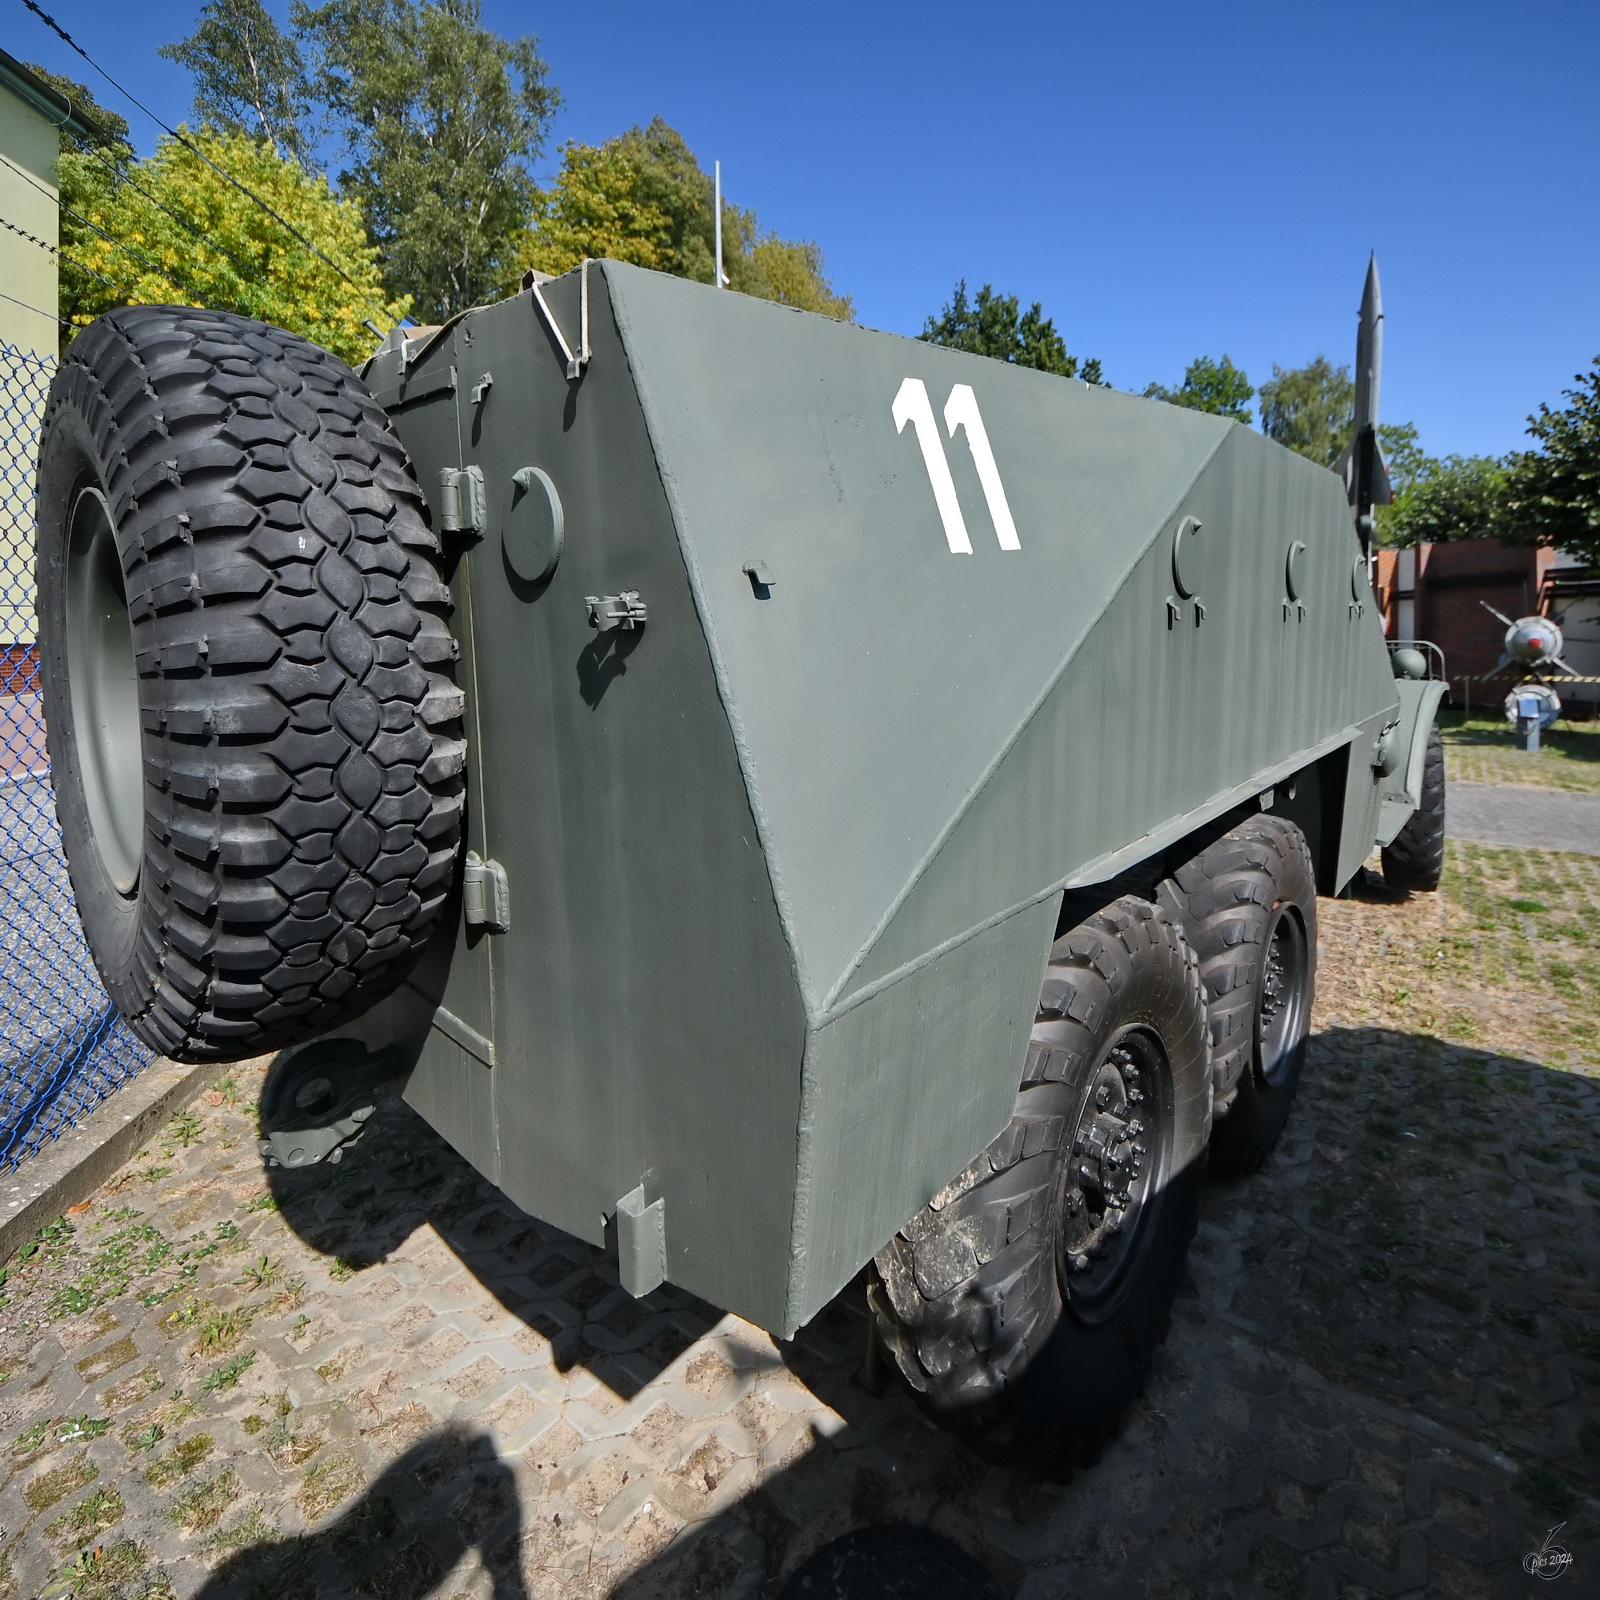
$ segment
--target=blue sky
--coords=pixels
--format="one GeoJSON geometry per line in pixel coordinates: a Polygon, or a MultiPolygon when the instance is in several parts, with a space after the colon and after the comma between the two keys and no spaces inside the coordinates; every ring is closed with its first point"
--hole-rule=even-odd
{"type": "MultiPolygon", "coordinates": [[[[1600,352],[1600,124],[1593,85],[1600,66],[1600,8],[1591,3],[1393,4],[1338,8],[1243,4],[843,5],[821,0],[802,8],[643,4],[533,6],[485,0],[485,21],[503,33],[535,33],[566,100],[555,137],[596,141],[659,112],[685,135],[707,168],[720,156],[729,195],[786,236],[818,239],[837,288],[852,293],[862,322],[914,334],[961,277],[1041,301],[1075,353],[1100,356],[1118,388],[1175,382],[1195,354],[1228,355],[1256,381],[1320,353],[1349,362],[1366,256],[1377,249],[1387,312],[1383,417],[1415,421],[1430,452],[1499,453],[1524,443],[1525,416],[1600,352]]],[[[112,5],[100,0],[44,0],[89,51],[170,121],[188,108],[188,79],[154,50],[191,29],[199,0],[112,5]]],[[[15,0],[1,0],[7,50],[106,87],[15,0]]],[[[154,130],[132,117],[141,145],[154,130]]]]}

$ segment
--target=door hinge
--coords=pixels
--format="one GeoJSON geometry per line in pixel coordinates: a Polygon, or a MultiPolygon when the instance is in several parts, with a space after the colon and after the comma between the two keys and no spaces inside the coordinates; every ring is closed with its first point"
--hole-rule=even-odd
{"type": "Polygon", "coordinates": [[[449,532],[477,531],[482,528],[485,500],[483,470],[476,465],[463,468],[442,467],[439,473],[440,495],[440,519],[442,530],[449,532]]]}
{"type": "Polygon", "coordinates": [[[638,591],[623,591],[620,595],[584,597],[589,626],[603,632],[615,629],[632,630],[643,626],[647,619],[647,608],[638,591]]]}
{"type": "Polygon", "coordinates": [[[510,914],[509,881],[504,867],[493,859],[485,861],[474,852],[468,851],[463,884],[463,908],[465,921],[470,926],[481,926],[491,933],[509,932],[510,914]]]}

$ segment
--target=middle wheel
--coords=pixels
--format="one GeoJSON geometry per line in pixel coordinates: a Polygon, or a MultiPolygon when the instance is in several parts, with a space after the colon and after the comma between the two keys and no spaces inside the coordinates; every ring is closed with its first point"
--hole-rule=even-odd
{"type": "Polygon", "coordinates": [[[1053,1475],[1092,1460],[1141,1389],[1154,1347],[1164,1335],[1197,1218],[1211,1107],[1205,1013],[1196,961],[1176,923],[1156,905],[1128,896],[1089,916],[1053,945],[1021,1086],[1009,1126],[877,1255],[870,1293],[880,1334],[926,1409],[984,1453],[1013,1466],[1053,1475]]]}
{"type": "Polygon", "coordinates": [[[1290,1113],[1302,1070],[1314,993],[1317,935],[1315,874],[1309,847],[1300,827],[1268,812],[1250,816],[1172,870],[1157,891],[1159,902],[1180,922],[1198,958],[1208,1007],[1216,1113],[1212,1145],[1213,1169],[1231,1176],[1257,1170],[1273,1149],[1290,1113]]]}

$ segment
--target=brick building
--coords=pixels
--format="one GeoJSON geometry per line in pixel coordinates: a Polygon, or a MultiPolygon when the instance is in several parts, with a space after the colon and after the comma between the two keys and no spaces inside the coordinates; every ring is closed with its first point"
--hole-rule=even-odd
{"type": "MultiPolygon", "coordinates": [[[[1453,704],[1462,704],[1466,675],[1480,678],[1494,669],[1501,658],[1505,626],[1485,608],[1485,603],[1513,619],[1538,613],[1549,615],[1567,630],[1569,645],[1564,657],[1578,674],[1600,674],[1600,582],[1588,578],[1561,552],[1545,547],[1509,546],[1491,538],[1377,551],[1376,591],[1386,636],[1390,641],[1430,640],[1443,651],[1453,704]]],[[[1574,685],[1562,694],[1564,702],[1594,702],[1600,695],[1600,685],[1574,685]]],[[[1471,701],[1500,700],[1506,690],[1472,684],[1471,701]]]]}

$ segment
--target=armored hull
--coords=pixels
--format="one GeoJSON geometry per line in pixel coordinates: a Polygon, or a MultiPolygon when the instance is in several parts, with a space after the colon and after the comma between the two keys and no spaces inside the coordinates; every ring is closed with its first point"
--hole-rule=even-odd
{"type": "Polygon", "coordinates": [[[618,1229],[625,1283],[666,1278],[783,1335],[801,1325],[1008,1122],[1065,895],[1114,880],[1240,807],[1270,806],[1305,830],[1322,892],[1335,892],[1411,815],[1436,688],[1394,680],[1338,478],[1235,423],[606,262],[486,308],[374,359],[364,375],[407,449],[444,534],[468,751],[466,847],[495,870],[503,921],[457,921],[398,992],[345,1031],[405,1053],[408,1101],[520,1206],[598,1245],[618,1229]]]}

